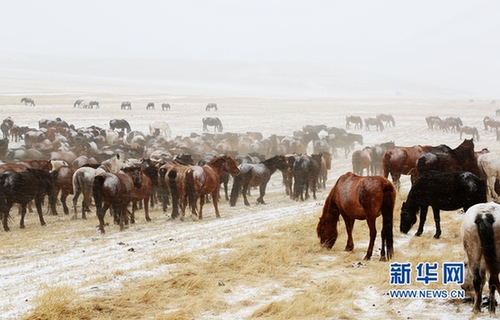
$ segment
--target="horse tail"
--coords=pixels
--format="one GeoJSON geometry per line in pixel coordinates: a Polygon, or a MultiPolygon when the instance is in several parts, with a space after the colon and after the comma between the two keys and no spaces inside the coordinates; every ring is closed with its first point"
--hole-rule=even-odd
{"type": "Polygon", "coordinates": [[[358,175],[362,175],[362,170],[360,167],[361,159],[360,161],[361,153],[359,152],[354,152],[352,156],[352,160],[353,170],[354,174],[358,175]]]}
{"type": "MultiPolygon", "coordinates": [[[[104,184],[105,177],[98,175],[97,174],[94,178],[92,189],[92,193],[93,195],[96,208],[99,211],[102,207],[102,200],[101,191],[104,184]]],[[[91,204],[87,204],[88,207],[91,204]]]]}
{"type": "Polygon", "coordinates": [[[187,170],[185,174],[186,192],[186,197],[188,198],[188,202],[190,207],[193,211],[193,213],[196,209],[196,204],[197,200],[195,186],[194,178],[194,174],[193,170],[187,170]]]}
{"type": "MultiPolygon", "coordinates": [[[[176,181],[177,176],[177,172],[175,170],[171,170],[168,172],[168,176],[169,184],[168,184],[170,192],[172,199],[172,216],[171,214],[172,219],[176,219],[179,215],[179,194],[176,181]]],[[[165,181],[165,179],[162,180],[165,181]]]]}
{"type": "Polygon", "coordinates": [[[382,161],[383,176],[387,179],[390,173],[392,178],[392,172],[390,164],[391,162],[391,153],[389,152],[386,152],[383,154],[382,161]]]}
{"type": "Polygon", "coordinates": [[[487,268],[491,276],[492,275],[497,275],[500,271],[500,265],[499,260],[497,256],[496,250],[495,237],[493,226],[495,219],[492,214],[489,213],[484,215],[478,215],[474,221],[477,226],[479,236],[483,250],[483,253],[487,268]]]}
{"type": "Polygon", "coordinates": [[[386,245],[387,258],[388,260],[392,259],[393,253],[394,252],[393,245],[393,214],[395,203],[396,191],[392,183],[391,184],[388,180],[383,187],[383,199],[381,211],[383,220],[382,235],[382,246],[386,245]]]}
{"type": "Polygon", "coordinates": [[[233,176],[233,185],[230,196],[230,206],[232,207],[236,205],[242,186],[241,179],[241,175],[235,175],[237,176],[233,176]]]}

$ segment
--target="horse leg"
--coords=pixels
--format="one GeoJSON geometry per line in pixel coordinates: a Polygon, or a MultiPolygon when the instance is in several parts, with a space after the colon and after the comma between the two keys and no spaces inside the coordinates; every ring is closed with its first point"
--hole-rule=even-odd
{"type": "Polygon", "coordinates": [[[355,219],[352,218],[347,215],[348,214],[342,213],[343,220],[344,220],[347,233],[348,237],[345,249],[343,250],[348,251],[352,251],[354,248],[354,244],[352,235],[352,231],[354,226],[355,219]]]}
{"type": "Polygon", "coordinates": [[[98,216],[99,222],[99,229],[102,235],[103,234],[105,233],[104,227],[105,225],[104,219],[106,212],[109,208],[111,206],[107,203],[103,203],[105,204],[100,208],[97,209],[96,215],[98,216]]]}
{"type": "Polygon", "coordinates": [[[64,191],[61,193],[61,197],[60,200],[62,204],[64,212],[65,215],[69,215],[69,209],[66,203],[66,199],[68,195],[68,193],[67,195],[64,191]]]}
{"type": "MultiPolygon", "coordinates": [[[[369,228],[369,232],[370,238],[369,244],[366,255],[363,260],[370,260],[372,255],[377,233],[376,224],[376,218],[370,217],[367,218],[367,223],[369,228]]],[[[385,257],[385,252],[384,245],[383,243],[382,248],[381,257],[385,257]]]]}
{"type": "MultiPolygon", "coordinates": [[[[218,194],[219,190],[218,186],[215,191],[212,192],[212,198],[213,204],[215,211],[217,219],[218,218],[220,218],[220,215],[218,207],[218,194]]],[[[201,212],[202,204],[200,207],[200,220],[201,218],[201,212]]]]}
{"type": "Polygon", "coordinates": [[[24,220],[26,213],[27,209],[26,211],[26,203],[22,203],[21,206],[21,214],[20,225],[20,229],[24,229],[25,227],[24,220]]]}
{"type": "Polygon", "coordinates": [[[44,221],[42,209],[42,203],[44,198],[43,194],[41,197],[37,197],[37,199],[35,199],[35,203],[37,211],[41,225],[42,226],[46,225],[45,221],[44,221]]]}
{"type": "Polygon", "coordinates": [[[420,209],[420,217],[419,226],[416,234],[414,235],[419,236],[423,233],[423,229],[425,222],[427,214],[428,208],[427,206],[422,206],[420,209]]]}
{"type": "Polygon", "coordinates": [[[247,192],[249,188],[249,185],[245,183],[242,188],[242,193],[244,201],[244,203],[246,206],[250,206],[250,204],[247,198],[247,192]]]}
{"type": "Polygon", "coordinates": [[[440,235],[441,235],[440,220],[440,210],[437,208],[433,208],[434,219],[436,228],[436,232],[434,236],[435,239],[439,239],[440,235]]]}
{"type": "Polygon", "coordinates": [[[474,301],[473,312],[476,313],[480,313],[481,311],[482,297],[482,289],[484,285],[485,281],[485,272],[480,271],[480,267],[478,263],[474,268],[473,273],[473,285],[475,294],[474,301]]]}
{"type": "Polygon", "coordinates": [[[149,205],[146,197],[144,200],[144,204],[145,218],[148,223],[149,221],[150,223],[151,219],[149,215],[149,205]]]}
{"type": "MultiPolygon", "coordinates": [[[[73,204],[74,214],[73,219],[77,220],[77,205],[78,199],[81,193],[80,191],[76,191],[76,189],[73,198],[73,204]]],[[[82,204],[83,206],[83,203],[82,204]]]]}
{"type": "Polygon", "coordinates": [[[495,190],[495,186],[496,176],[491,176],[487,178],[487,184],[491,194],[491,197],[495,200],[499,199],[498,198],[498,195],[495,190]]]}
{"type": "Polygon", "coordinates": [[[257,199],[257,203],[264,204],[265,204],[264,199],[264,197],[266,189],[266,183],[262,183],[259,188],[260,194],[260,195],[257,199]]]}

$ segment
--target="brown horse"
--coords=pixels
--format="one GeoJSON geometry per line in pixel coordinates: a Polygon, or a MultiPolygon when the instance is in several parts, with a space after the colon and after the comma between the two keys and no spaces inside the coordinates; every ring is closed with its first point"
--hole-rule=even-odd
{"type": "Polygon", "coordinates": [[[119,217],[120,231],[124,230],[126,225],[128,225],[128,216],[127,207],[132,199],[132,193],[135,188],[140,188],[142,184],[142,168],[139,166],[132,166],[124,168],[118,173],[103,172],[95,176],[92,189],[95,203],[97,210],[97,215],[100,223],[99,229],[103,235],[105,233],[104,226],[104,217],[108,209],[109,209],[112,205],[115,217],[119,217]]]}
{"type": "Polygon", "coordinates": [[[375,117],[381,121],[385,123],[386,127],[393,126],[391,127],[395,127],[395,122],[394,117],[390,114],[379,114],[375,117]]]}
{"type": "Polygon", "coordinates": [[[376,227],[376,219],[382,214],[383,224],[381,235],[382,239],[381,256],[380,260],[384,261],[393,257],[393,213],[396,195],[396,191],[392,183],[386,178],[378,176],[361,177],[349,172],[339,177],[339,178],[325,201],[323,209],[323,213],[317,226],[317,234],[320,239],[321,244],[326,248],[331,249],[335,243],[338,235],[337,227],[340,214],[345,222],[348,238],[345,250],[351,252],[354,248],[354,244],[352,236],[352,232],[355,220],[366,220],[369,228],[370,240],[367,252],[364,259],[369,260],[372,255],[375,240],[377,232],[376,227]]]}
{"type": "Polygon", "coordinates": [[[362,176],[365,169],[368,177],[370,175],[370,171],[372,159],[372,152],[371,147],[365,147],[364,149],[360,150],[354,151],[352,155],[352,160],[353,172],[358,175],[362,176]]]}
{"type": "Polygon", "coordinates": [[[153,184],[151,179],[143,172],[141,178],[142,182],[140,187],[134,187],[131,195],[132,207],[131,223],[135,223],[135,212],[137,209],[137,202],[142,201],[145,213],[145,218],[147,222],[151,221],[149,214],[149,203],[152,191],[153,191],[153,184]]]}
{"type": "Polygon", "coordinates": [[[348,129],[350,128],[350,124],[353,123],[355,129],[362,129],[363,127],[363,122],[360,116],[354,116],[350,115],[352,116],[346,116],[346,128],[348,129]]]}
{"type": "MultiPolygon", "coordinates": [[[[237,162],[230,155],[222,155],[224,156],[215,157],[206,164],[202,166],[190,166],[185,173],[186,179],[186,193],[193,216],[196,216],[197,199],[200,199],[200,207],[197,217],[201,220],[203,216],[203,208],[205,201],[205,195],[212,194],[212,201],[215,211],[216,217],[220,219],[220,215],[218,207],[218,199],[220,183],[220,176],[223,171],[237,175],[240,171],[237,162]]],[[[184,220],[184,213],[182,213],[181,220],[184,220]]]]}
{"type": "Polygon", "coordinates": [[[326,188],[326,182],[328,179],[328,172],[331,168],[332,156],[330,153],[326,152],[322,152],[322,158],[320,168],[318,184],[318,187],[326,188]]]}
{"type": "Polygon", "coordinates": [[[396,146],[386,151],[382,159],[383,176],[387,179],[390,173],[393,183],[398,191],[400,187],[400,179],[401,175],[412,175],[412,182],[416,180],[417,173],[416,168],[416,161],[421,155],[427,152],[427,146],[416,145],[412,147],[406,147],[396,146]]]}

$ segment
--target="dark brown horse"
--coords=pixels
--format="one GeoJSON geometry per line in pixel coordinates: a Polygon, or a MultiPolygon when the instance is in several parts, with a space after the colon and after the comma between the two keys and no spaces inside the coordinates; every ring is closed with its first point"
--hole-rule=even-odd
{"type": "MultiPolygon", "coordinates": [[[[205,195],[210,194],[212,195],[212,201],[215,211],[216,217],[220,219],[220,215],[218,207],[218,199],[220,183],[220,176],[223,171],[236,175],[240,172],[237,162],[230,155],[224,155],[222,156],[216,157],[203,166],[191,166],[187,169],[185,174],[186,178],[186,193],[193,216],[197,216],[201,220],[203,216],[203,208],[205,201],[205,195]],[[200,199],[200,206],[198,214],[196,213],[197,209],[197,200],[200,199]]],[[[184,212],[181,217],[181,221],[184,219],[184,212]]]]}
{"type": "Polygon", "coordinates": [[[135,186],[134,187],[131,195],[132,207],[131,223],[135,223],[135,212],[137,209],[137,203],[142,202],[144,207],[145,215],[145,220],[149,222],[151,219],[149,215],[149,204],[151,196],[153,189],[153,184],[149,176],[142,172],[141,182],[142,181],[140,188],[135,186]]]}
{"type": "Polygon", "coordinates": [[[367,252],[364,259],[368,260],[371,258],[377,233],[376,226],[376,219],[382,214],[383,224],[381,235],[382,239],[381,254],[380,260],[384,261],[393,257],[393,214],[396,192],[392,183],[386,178],[378,176],[361,177],[349,172],[339,177],[339,178],[325,201],[323,209],[323,213],[317,226],[317,234],[320,239],[321,244],[329,249],[335,244],[338,234],[337,227],[340,214],[345,222],[348,238],[345,250],[351,252],[354,248],[354,244],[352,236],[352,232],[355,220],[366,220],[369,228],[370,240],[367,252]]]}
{"type": "Polygon", "coordinates": [[[108,209],[109,209],[112,205],[115,217],[119,217],[120,230],[124,230],[126,225],[128,225],[128,214],[127,207],[132,199],[132,195],[134,188],[140,188],[142,183],[142,169],[138,165],[124,168],[116,174],[108,172],[104,172],[95,176],[93,184],[93,194],[97,211],[97,215],[100,223],[99,229],[103,235],[105,233],[104,226],[104,217],[108,209]]]}
{"type": "Polygon", "coordinates": [[[406,147],[396,146],[386,151],[382,159],[383,174],[386,179],[390,174],[397,191],[400,187],[400,179],[401,175],[412,175],[412,182],[416,180],[417,173],[416,164],[417,159],[423,154],[427,152],[427,146],[416,145],[411,147],[406,147]]]}
{"type": "Polygon", "coordinates": [[[363,149],[354,151],[352,155],[352,160],[353,172],[357,175],[362,176],[364,171],[366,170],[366,175],[368,176],[370,175],[370,171],[372,159],[372,151],[371,147],[366,147],[363,149]]]}

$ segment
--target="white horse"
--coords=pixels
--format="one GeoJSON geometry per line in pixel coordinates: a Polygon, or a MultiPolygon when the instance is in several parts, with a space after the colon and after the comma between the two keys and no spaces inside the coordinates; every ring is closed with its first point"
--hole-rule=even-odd
{"type": "Polygon", "coordinates": [[[490,190],[491,196],[494,200],[498,199],[498,195],[495,190],[495,182],[498,178],[500,180],[500,153],[494,153],[490,152],[490,153],[481,154],[477,160],[481,175],[481,178],[486,179],[489,190],[490,190]]]}
{"type": "Polygon", "coordinates": [[[486,273],[489,273],[489,312],[495,313],[495,291],[500,292],[500,282],[498,277],[500,270],[500,265],[497,260],[500,256],[500,205],[493,202],[477,204],[469,208],[465,213],[462,224],[462,234],[463,244],[467,259],[467,270],[465,270],[465,279],[462,288],[469,291],[473,288],[475,293],[474,300],[473,312],[477,313],[481,311],[482,295],[482,290],[485,283],[486,273]]]}
{"type": "Polygon", "coordinates": [[[168,124],[164,121],[155,121],[149,124],[150,133],[152,134],[157,130],[159,130],[160,134],[167,137],[167,138],[171,138],[171,130],[168,124]]]}

